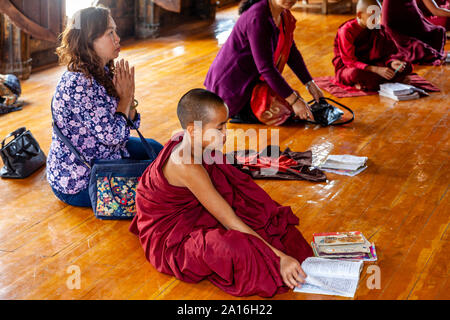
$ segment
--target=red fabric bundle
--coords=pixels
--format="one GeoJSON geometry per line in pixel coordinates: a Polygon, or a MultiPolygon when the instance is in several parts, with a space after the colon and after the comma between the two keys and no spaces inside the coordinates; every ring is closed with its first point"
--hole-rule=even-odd
{"type": "MultiPolygon", "coordinates": [[[[254,88],[250,104],[253,112],[258,119],[265,124],[279,126],[292,116],[293,110],[286,100],[281,97],[265,82],[262,76],[259,83],[254,88]]],[[[280,30],[278,42],[276,50],[274,54],[274,62],[278,70],[282,73],[289,57],[294,38],[294,32],[296,25],[296,20],[290,12],[289,10],[285,10],[282,15],[280,26],[280,30]]]]}

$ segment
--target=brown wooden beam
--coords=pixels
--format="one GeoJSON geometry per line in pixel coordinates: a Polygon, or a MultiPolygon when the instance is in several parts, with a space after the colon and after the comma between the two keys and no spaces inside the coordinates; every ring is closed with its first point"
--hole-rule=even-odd
{"type": "Polygon", "coordinates": [[[41,40],[45,40],[51,42],[57,42],[57,35],[49,29],[43,27],[30,19],[23,14],[8,0],[0,0],[0,12],[8,16],[14,25],[15,24],[18,28],[29,34],[35,38],[41,40]]]}
{"type": "Polygon", "coordinates": [[[152,0],[154,3],[163,8],[169,11],[181,13],[181,0],[152,0]]]}

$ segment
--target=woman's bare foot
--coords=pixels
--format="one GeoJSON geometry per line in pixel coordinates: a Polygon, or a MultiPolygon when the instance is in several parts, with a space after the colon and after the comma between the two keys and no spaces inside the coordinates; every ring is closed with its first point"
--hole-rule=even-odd
{"type": "Polygon", "coordinates": [[[355,87],[356,89],[361,90],[362,90],[362,86],[360,84],[356,84],[355,87]]]}

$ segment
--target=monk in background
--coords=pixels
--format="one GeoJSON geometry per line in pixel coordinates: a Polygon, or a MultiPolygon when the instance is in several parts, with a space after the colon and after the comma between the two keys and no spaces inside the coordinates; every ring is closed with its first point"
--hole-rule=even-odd
{"type": "Polygon", "coordinates": [[[417,0],[418,7],[423,13],[427,20],[436,25],[446,28],[446,31],[449,32],[450,30],[450,0],[417,0]]]}
{"type": "Polygon", "coordinates": [[[180,100],[178,107],[178,116],[184,132],[173,137],[166,145],[158,157],[144,173],[137,188],[137,213],[129,229],[138,236],[147,258],[158,271],[174,276],[178,279],[193,283],[206,279],[229,294],[237,296],[258,295],[264,297],[270,297],[301,285],[306,277],[299,263],[314,253],[296,226],[300,222],[290,208],[277,203],[246,174],[227,163],[225,155],[210,150],[216,150],[225,143],[228,108],[220,97],[204,89],[193,89],[180,100]],[[198,133],[198,122],[203,133],[198,133]]]}
{"type": "Polygon", "coordinates": [[[333,61],[335,68],[335,81],[346,86],[353,86],[360,90],[367,91],[378,91],[381,84],[387,82],[398,82],[409,83],[409,75],[412,71],[412,67],[410,63],[405,62],[402,55],[398,53],[397,47],[390,37],[386,34],[384,28],[378,24],[374,18],[375,11],[372,10],[378,6],[380,12],[382,8],[377,0],[359,0],[357,6],[357,17],[344,23],[338,30],[334,44],[334,51],[335,55],[333,61]]]}
{"type": "Polygon", "coordinates": [[[434,25],[426,19],[418,7],[416,0],[384,0],[382,10],[382,23],[385,27],[388,34],[392,37],[400,51],[405,57],[406,61],[415,64],[442,65],[446,60],[448,54],[443,50],[446,42],[446,31],[444,27],[434,25]]]}

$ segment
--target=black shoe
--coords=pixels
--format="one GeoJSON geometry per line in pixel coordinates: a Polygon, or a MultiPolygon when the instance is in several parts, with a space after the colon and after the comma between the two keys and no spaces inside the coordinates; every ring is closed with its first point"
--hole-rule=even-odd
{"type": "Polygon", "coordinates": [[[234,116],[230,117],[230,123],[241,124],[259,124],[261,123],[256,117],[250,108],[248,111],[246,107],[244,109],[234,116]]]}

